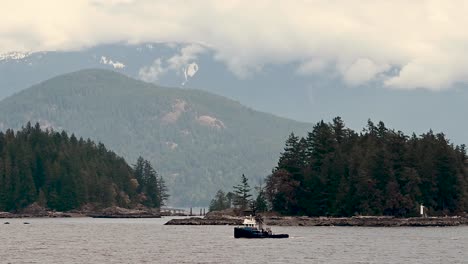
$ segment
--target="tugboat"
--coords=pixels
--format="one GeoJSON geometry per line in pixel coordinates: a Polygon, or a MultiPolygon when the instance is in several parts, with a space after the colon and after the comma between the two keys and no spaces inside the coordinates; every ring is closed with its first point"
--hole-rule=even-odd
{"type": "Polygon", "coordinates": [[[235,227],[234,230],[234,238],[289,238],[289,234],[273,234],[270,228],[263,229],[263,220],[259,217],[255,218],[251,216],[245,218],[243,222],[243,226],[235,227]]]}

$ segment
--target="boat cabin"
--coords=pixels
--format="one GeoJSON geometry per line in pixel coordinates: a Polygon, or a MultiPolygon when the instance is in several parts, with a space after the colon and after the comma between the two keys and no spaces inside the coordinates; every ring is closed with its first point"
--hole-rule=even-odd
{"type": "Polygon", "coordinates": [[[245,218],[243,222],[243,226],[246,227],[257,227],[257,224],[254,218],[250,217],[249,218],[245,218]]]}

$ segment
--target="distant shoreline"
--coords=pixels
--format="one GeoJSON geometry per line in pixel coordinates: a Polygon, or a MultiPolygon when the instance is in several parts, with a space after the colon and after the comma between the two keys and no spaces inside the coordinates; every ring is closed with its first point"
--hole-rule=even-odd
{"type": "Polygon", "coordinates": [[[98,212],[96,213],[78,213],[72,212],[74,213],[62,212],[52,212],[46,215],[42,214],[19,214],[4,212],[0,212],[0,219],[10,219],[33,218],[81,218],[85,217],[96,218],[161,218],[161,215],[157,214],[134,214],[126,215],[114,214],[116,215],[110,214],[103,214],[98,212]]]}
{"type": "MultiPolygon", "coordinates": [[[[268,217],[264,217],[264,224],[271,226],[340,226],[375,227],[438,227],[461,226],[468,226],[468,217],[464,216],[436,217],[423,217],[401,218],[381,216],[338,217],[316,217],[294,216],[272,216],[268,217]]],[[[135,210],[125,213],[107,210],[107,212],[103,211],[97,212],[60,212],[50,211],[38,213],[20,213],[0,212],[0,219],[25,218],[79,218],[83,217],[102,218],[160,218],[161,214],[135,210]]],[[[244,217],[224,216],[218,217],[197,217],[177,218],[169,220],[165,225],[232,225],[230,226],[242,225],[244,217]]]]}
{"type": "MultiPolygon", "coordinates": [[[[351,226],[374,227],[420,227],[443,226],[461,226],[468,225],[468,218],[463,216],[443,217],[428,217],[424,218],[420,217],[406,218],[402,218],[375,216],[357,217],[342,217],[338,218],[332,217],[296,217],[286,216],[284,217],[265,217],[263,222],[267,225],[274,226],[351,226]]],[[[195,218],[191,218],[177,219],[173,219],[167,222],[166,225],[241,225],[243,220],[241,217],[229,217],[207,218],[195,218]]]]}
{"type": "Polygon", "coordinates": [[[161,214],[158,209],[152,209],[148,208],[144,209],[132,209],[122,208],[114,206],[115,207],[110,207],[99,210],[93,210],[81,211],[77,210],[65,212],[50,211],[43,208],[38,207],[34,208],[36,210],[27,210],[24,212],[13,213],[11,212],[0,212],[0,219],[13,218],[54,218],[81,217],[104,218],[160,218],[161,214]]]}
{"type": "Polygon", "coordinates": [[[32,213],[18,213],[4,212],[0,212],[0,219],[15,218],[58,218],[79,217],[86,217],[88,216],[84,213],[80,213],[72,212],[74,213],[68,212],[55,212],[49,211],[51,212],[42,213],[34,214],[36,213],[30,214],[32,213]]]}

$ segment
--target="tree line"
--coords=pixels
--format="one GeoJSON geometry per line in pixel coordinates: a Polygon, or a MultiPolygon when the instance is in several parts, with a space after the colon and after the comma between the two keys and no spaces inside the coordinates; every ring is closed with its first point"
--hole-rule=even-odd
{"type": "Polygon", "coordinates": [[[218,190],[215,196],[211,201],[209,207],[209,211],[218,211],[233,208],[240,212],[247,210],[255,212],[264,212],[268,210],[268,207],[265,195],[264,190],[261,186],[255,187],[255,190],[257,194],[256,198],[252,200],[251,188],[246,177],[243,173],[241,177],[241,182],[237,185],[233,186],[233,192],[226,193],[222,190],[218,190]]]}
{"type": "Polygon", "coordinates": [[[443,133],[436,133],[430,131],[419,136],[414,135],[408,136],[401,132],[387,128],[383,122],[376,124],[369,120],[367,126],[359,133],[347,128],[340,117],[335,117],[331,123],[318,122],[304,138],[291,134],[287,140],[277,165],[266,179],[265,193],[271,210],[287,215],[332,216],[373,215],[408,216],[417,216],[420,203],[425,206],[430,214],[437,215],[459,214],[468,211],[468,171],[465,145],[453,145],[443,133]]]}
{"type": "Polygon", "coordinates": [[[106,148],[101,142],[97,144],[89,139],[78,138],[74,135],[69,136],[65,131],[57,132],[50,130],[43,131],[38,123],[33,126],[29,123],[21,130],[16,132],[10,129],[0,133],[0,211],[17,211],[34,203],[53,210],[65,211],[79,208],[88,203],[98,207],[118,206],[131,208],[141,204],[151,207],[158,207],[164,204],[168,198],[168,192],[162,177],[158,175],[149,162],[140,157],[133,167],[129,166],[125,160],[106,148]]]}
{"type": "Polygon", "coordinates": [[[414,133],[410,136],[398,131],[387,128],[383,122],[376,124],[369,120],[367,126],[359,133],[347,128],[340,117],[335,117],[331,123],[318,122],[305,137],[299,137],[292,133],[286,141],[284,150],[281,154],[277,165],[266,178],[264,188],[257,187],[257,199],[250,199],[250,188],[243,174],[240,185],[234,186],[234,192],[225,193],[220,189],[210,204],[210,211],[221,210],[232,207],[244,210],[249,208],[254,211],[271,211],[285,215],[331,216],[377,215],[400,216],[419,216],[419,205],[423,204],[430,215],[449,215],[462,214],[468,210],[468,165],[465,145],[453,145],[442,132],[435,134],[432,130],[417,137],[414,133]]]}

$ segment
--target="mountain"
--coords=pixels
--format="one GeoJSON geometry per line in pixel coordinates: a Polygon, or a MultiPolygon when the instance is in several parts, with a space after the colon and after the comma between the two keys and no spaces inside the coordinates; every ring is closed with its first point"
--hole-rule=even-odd
{"type": "Polygon", "coordinates": [[[468,126],[458,120],[463,120],[468,98],[468,90],[461,85],[442,91],[431,91],[423,89],[403,90],[387,88],[377,81],[371,81],[364,85],[351,86],[344,81],[340,74],[333,70],[317,73],[308,70],[299,57],[296,63],[261,64],[245,69],[225,63],[216,51],[208,47],[191,43],[148,43],[136,44],[114,43],[70,51],[49,51],[30,53],[22,53],[16,52],[0,55],[0,99],[27,88],[34,84],[58,75],[89,68],[98,68],[114,70],[133,78],[155,83],[162,86],[192,88],[212,92],[241,102],[245,105],[258,110],[301,121],[314,123],[322,119],[328,120],[340,115],[351,129],[359,129],[365,125],[368,118],[375,120],[385,120],[390,127],[409,133],[415,131],[419,135],[431,129],[435,131],[445,131],[448,137],[458,144],[468,141],[465,131],[468,130],[468,126]]]}
{"type": "Polygon", "coordinates": [[[242,173],[251,179],[251,185],[257,185],[262,178],[269,174],[276,163],[286,138],[292,131],[302,136],[311,126],[306,123],[302,123],[253,110],[227,98],[199,90],[161,87],[133,79],[112,71],[95,69],[80,71],[59,76],[33,86],[1,101],[0,106],[0,131],[9,128],[19,128],[29,122],[39,122],[42,128],[63,129],[80,137],[89,138],[103,143],[130,161],[135,161],[140,155],[150,160],[158,172],[166,179],[171,195],[170,205],[206,205],[217,190],[221,188],[227,189],[236,184],[242,173]]]}

